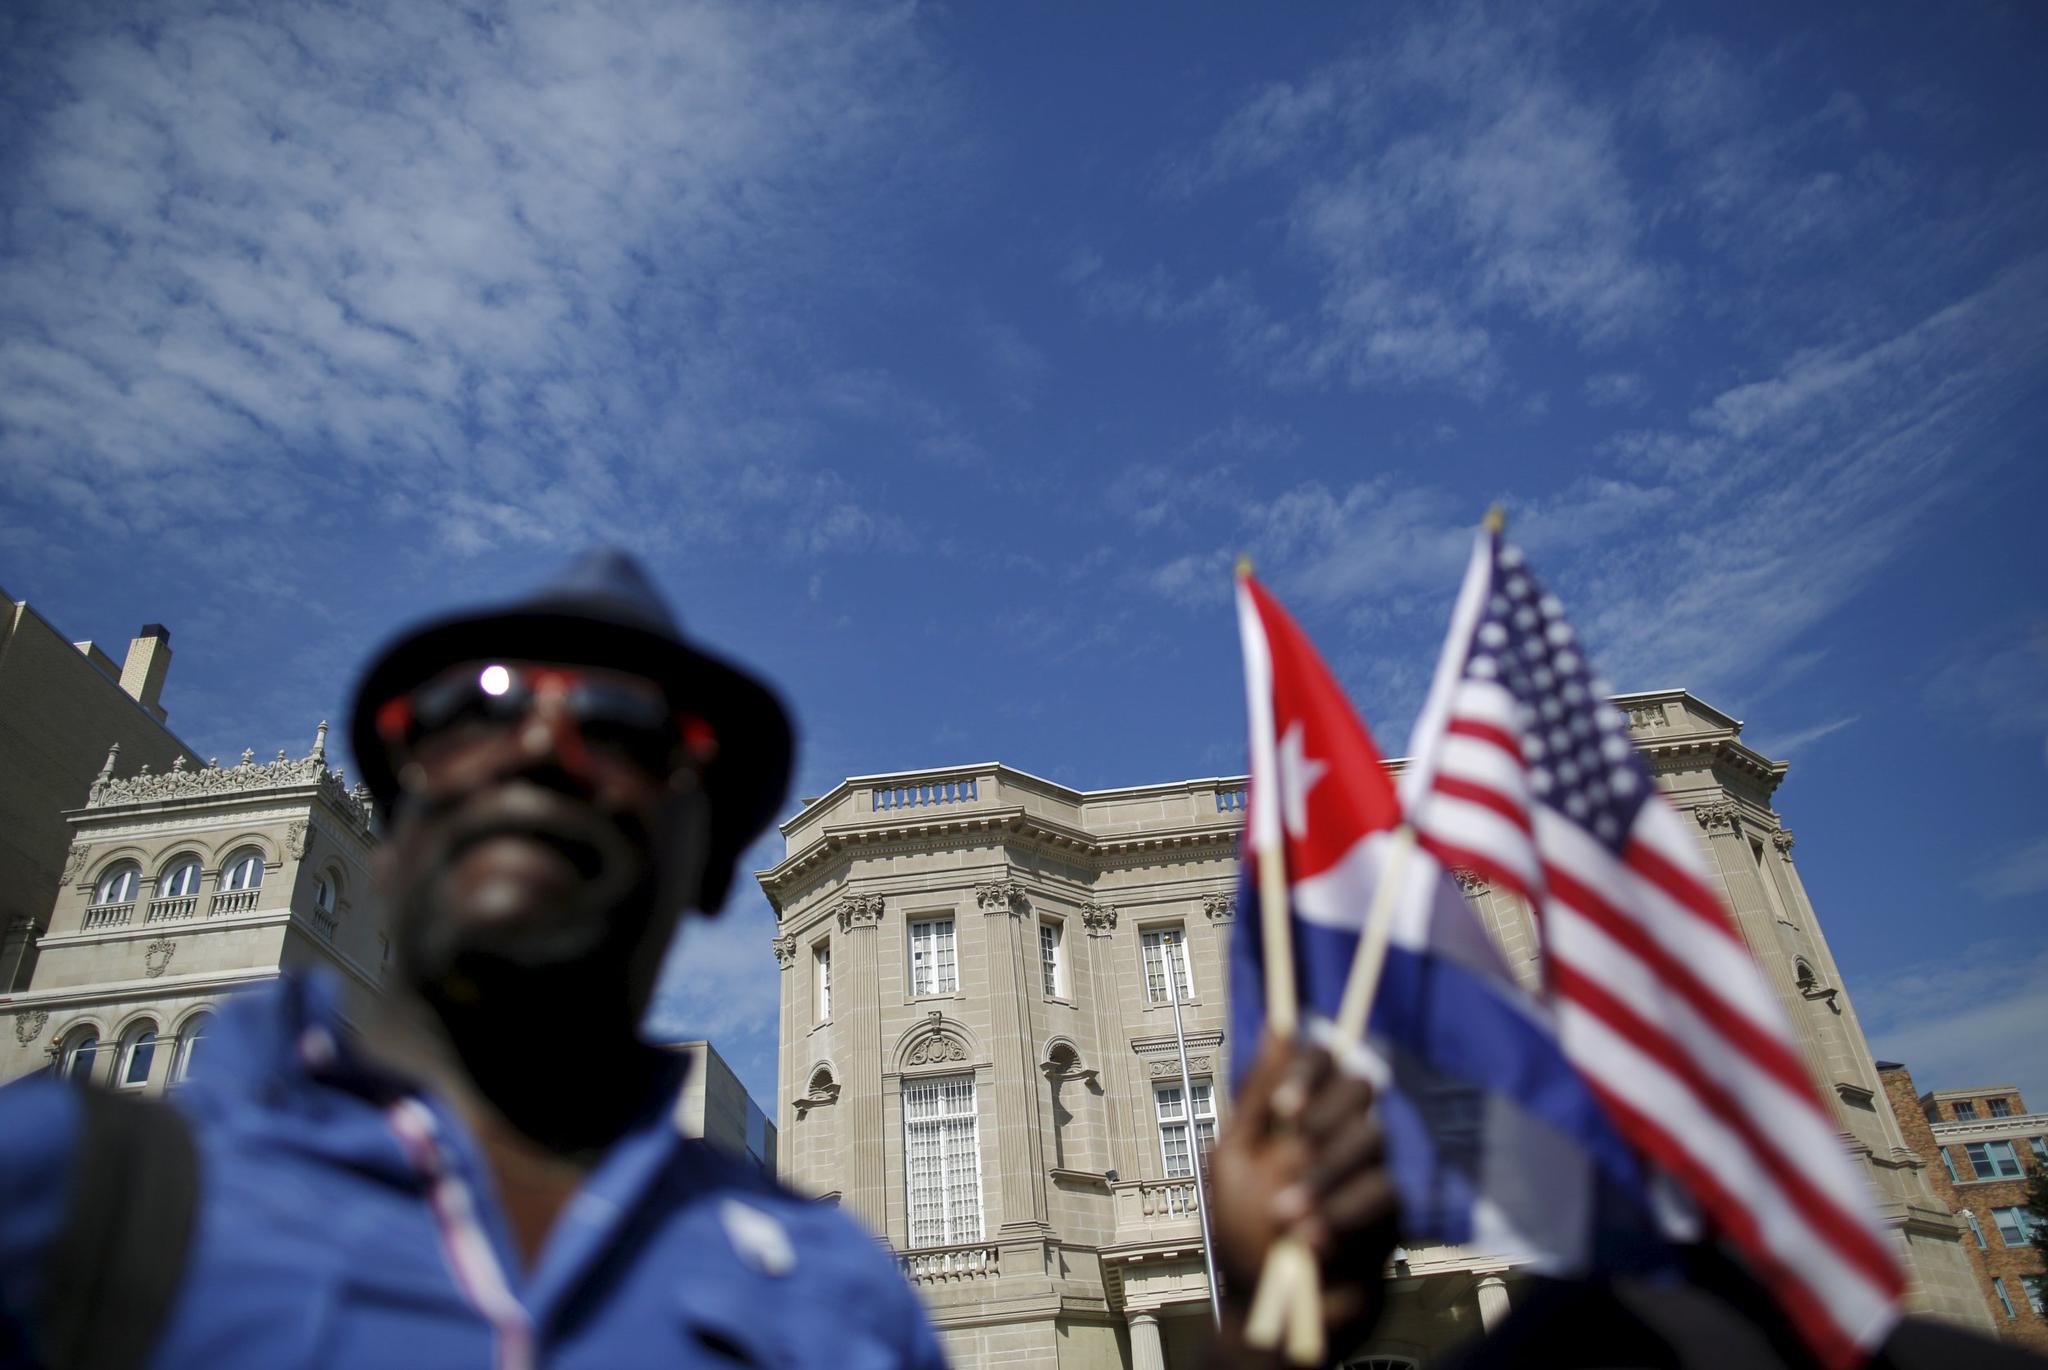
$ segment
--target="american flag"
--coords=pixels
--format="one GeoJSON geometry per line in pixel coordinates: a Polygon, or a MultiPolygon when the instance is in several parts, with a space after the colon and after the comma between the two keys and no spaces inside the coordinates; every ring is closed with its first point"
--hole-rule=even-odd
{"type": "Polygon", "coordinates": [[[1557,601],[1538,583],[1520,551],[1489,528],[1479,539],[1402,785],[1409,815],[1425,850],[1525,899],[1538,912],[1546,987],[1565,1049],[1627,1139],[1688,1194],[1721,1237],[1741,1252],[1825,1365],[1854,1366],[1879,1345],[1895,1323],[1903,1278],[1875,1218],[1872,1203],[1801,1060],[1786,1018],[1717,895],[1717,881],[1696,838],[1655,786],[1557,601]]]}

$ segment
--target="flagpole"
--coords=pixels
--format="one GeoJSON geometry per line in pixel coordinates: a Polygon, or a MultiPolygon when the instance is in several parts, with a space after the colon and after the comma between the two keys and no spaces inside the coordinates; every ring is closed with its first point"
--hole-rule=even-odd
{"type": "Polygon", "coordinates": [[[1162,941],[1162,952],[1166,954],[1165,976],[1172,1012],[1183,1093],[1183,1111],[1192,1166],[1195,1193],[1202,1239],[1204,1265],[1214,1326],[1221,1331],[1220,1289],[1215,1264],[1203,1164],[1194,1107],[1191,1075],[1178,990],[1180,967],[1187,964],[1186,933],[1183,929],[1179,941],[1169,946],[1162,941]],[[1177,950],[1180,954],[1179,964],[1175,963],[1171,954],[1177,950]]]}

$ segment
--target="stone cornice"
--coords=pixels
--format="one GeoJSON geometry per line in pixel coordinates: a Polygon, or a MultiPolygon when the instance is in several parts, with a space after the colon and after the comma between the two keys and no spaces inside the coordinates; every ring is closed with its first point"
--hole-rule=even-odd
{"type": "Polygon", "coordinates": [[[1964,1121],[1946,1121],[1930,1124],[1936,1143],[1944,1145],[2003,1139],[2013,1139],[2048,1134],[2048,1114],[2036,1112],[1964,1121]]]}
{"type": "Polygon", "coordinates": [[[215,759],[196,769],[188,767],[182,755],[174,760],[171,770],[153,774],[146,764],[134,776],[116,777],[120,746],[114,743],[90,789],[84,809],[71,811],[73,816],[103,816],[98,811],[278,793],[282,791],[312,789],[328,800],[351,826],[366,834],[370,825],[371,798],[363,784],[347,789],[342,771],[328,767],[325,747],[328,724],[320,723],[313,748],[305,757],[291,758],[281,749],[274,760],[257,763],[252,749],[244,751],[238,764],[222,768],[215,759]]]}
{"type": "Polygon", "coordinates": [[[1137,832],[1095,835],[1027,812],[1020,805],[946,812],[939,810],[920,812],[913,818],[893,814],[876,816],[867,822],[827,825],[816,840],[755,877],[772,901],[777,901],[798,879],[842,853],[849,855],[911,840],[981,837],[993,841],[1025,841],[1044,851],[1106,864],[1121,858],[1157,853],[1212,850],[1219,855],[1231,855],[1236,849],[1238,826],[1235,815],[1218,815],[1226,821],[1137,832]]]}

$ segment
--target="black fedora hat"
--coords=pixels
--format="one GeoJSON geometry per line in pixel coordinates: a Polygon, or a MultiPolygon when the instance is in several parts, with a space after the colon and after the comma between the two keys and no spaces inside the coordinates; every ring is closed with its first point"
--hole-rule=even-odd
{"type": "Polygon", "coordinates": [[[525,598],[429,621],[405,632],[379,650],[363,673],[352,705],[351,734],[355,759],[376,802],[387,816],[398,791],[397,778],[374,722],[378,708],[456,664],[496,658],[535,660],[629,671],[660,683],[678,705],[706,719],[720,745],[704,776],[711,803],[711,844],[701,903],[707,913],[723,904],[740,853],[771,821],[787,795],[794,746],[790,717],[774,693],[758,679],[688,642],[659,592],[633,558],[614,549],[586,553],[525,598]]]}

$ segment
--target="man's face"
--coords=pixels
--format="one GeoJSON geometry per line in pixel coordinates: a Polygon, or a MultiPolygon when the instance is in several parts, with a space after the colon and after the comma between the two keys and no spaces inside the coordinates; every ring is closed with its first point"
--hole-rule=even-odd
{"type": "Polygon", "coordinates": [[[686,728],[654,683],[626,673],[516,661],[476,662],[450,670],[381,712],[378,721],[398,767],[401,791],[379,859],[379,880],[394,912],[402,974],[431,997],[460,997],[532,975],[607,980],[637,1015],[644,1006],[678,916],[696,896],[705,861],[708,812],[686,728]]]}

